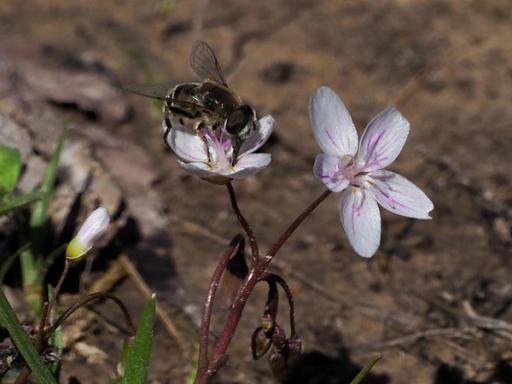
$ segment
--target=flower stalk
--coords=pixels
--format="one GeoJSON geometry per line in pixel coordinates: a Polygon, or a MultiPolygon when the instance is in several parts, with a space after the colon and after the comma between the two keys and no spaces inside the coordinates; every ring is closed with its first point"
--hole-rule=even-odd
{"type": "Polygon", "coordinates": [[[396,214],[419,219],[429,219],[433,204],[423,191],[403,177],[386,169],[398,156],[407,138],[409,131],[409,122],[393,107],[385,110],[376,116],[367,126],[360,141],[351,118],[344,104],[334,91],[326,87],[320,87],[310,99],[310,120],[315,138],[323,152],[316,157],[312,172],[327,188],[289,225],[270,248],[263,258],[260,254],[257,239],[251,227],[239,208],[235,191],[230,181],[256,174],[270,163],[270,155],[252,153],[263,145],[271,133],[274,121],[270,116],[263,117],[249,135],[242,138],[230,136],[227,122],[223,128],[204,126],[196,132],[190,132],[179,124],[172,128],[166,138],[167,143],[179,158],[178,162],[187,171],[211,182],[226,185],[233,211],[250,244],[252,263],[248,272],[243,255],[244,240],[241,234],[235,237],[220,259],[211,279],[203,310],[200,340],[199,363],[194,384],[206,384],[222,363],[236,330],[246,304],[257,283],[265,280],[269,286],[269,295],[260,327],[254,331],[251,342],[253,357],[259,358],[271,350],[269,361],[275,377],[282,377],[301,351],[301,341],[295,330],[295,311],[292,293],[283,278],[267,271],[268,266],[293,233],[332,192],[343,192],[339,210],[341,223],[355,252],[364,257],[372,257],[379,247],[381,234],[381,220],[378,205],[396,214]],[[244,270],[238,277],[242,282],[229,309],[228,315],[218,339],[209,354],[209,336],[213,305],[219,283],[224,274],[229,273],[229,261],[240,249],[244,270]],[[287,338],[284,330],[277,324],[276,317],[278,309],[278,284],[284,291],[289,303],[291,336],[287,338]]]}
{"type": "Polygon", "coordinates": [[[241,226],[245,232],[249,240],[249,244],[250,244],[253,263],[259,258],[259,250],[257,242],[256,237],[251,227],[243,215],[238,206],[236,195],[233,187],[230,181],[226,184],[228,191],[229,195],[231,204],[234,212],[241,226]]]}
{"type": "Polygon", "coordinates": [[[210,326],[214,301],[221,277],[225,270],[230,258],[238,251],[238,248],[244,244],[243,238],[241,235],[237,235],[231,242],[229,246],[223,254],[220,259],[210,281],[209,288],[203,308],[200,333],[199,359],[198,362],[198,376],[204,375],[207,369],[208,363],[208,350],[210,326]]]}
{"type": "MultiPolygon", "coordinates": [[[[202,324],[200,357],[195,384],[206,384],[210,378],[214,375],[223,359],[234,335],[248,299],[257,283],[261,281],[265,276],[267,267],[281,248],[300,225],[325,199],[330,194],[330,190],[326,190],[307,207],[286,229],[270,249],[265,257],[259,258],[253,263],[247,276],[239,290],[237,295],[233,303],[229,309],[229,313],[221,333],[210,355],[207,359],[206,370],[204,360],[208,350],[207,342],[210,340],[203,332],[208,327],[211,320],[211,315],[213,299],[216,291],[217,278],[212,278],[206,302],[203,308],[203,322],[208,321],[208,325],[202,324]]],[[[229,259],[226,254],[230,256],[235,252],[230,245],[219,262],[213,276],[217,276],[219,268],[223,270],[229,259]]],[[[294,325],[294,318],[291,312],[290,318],[294,325]]],[[[236,202],[236,196],[233,188],[231,189],[236,202]]],[[[285,289],[287,296],[291,291],[285,289]]],[[[289,301],[291,305],[293,309],[293,301],[289,301]]],[[[277,282],[282,285],[280,281],[277,282]]]]}

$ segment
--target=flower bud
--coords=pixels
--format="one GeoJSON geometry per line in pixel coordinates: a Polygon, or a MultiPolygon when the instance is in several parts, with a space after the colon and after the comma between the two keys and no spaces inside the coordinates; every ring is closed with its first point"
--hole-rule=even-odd
{"type": "Polygon", "coordinates": [[[286,360],[285,351],[279,350],[273,346],[271,352],[269,356],[269,364],[272,371],[273,375],[277,380],[281,380],[285,376],[287,369],[287,364],[286,360]]]}
{"type": "Polygon", "coordinates": [[[285,351],[287,348],[287,342],[286,335],[283,329],[277,324],[275,324],[274,333],[273,331],[272,340],[273,345],[277,350],[281,351],[285,351]]]}
{"type": "Polygon", "coordinates": [[[267,353],[270,348],[272,344],[272,338],[268,334],[262,327],[258,327],[253,333],[251,340],[251,347],[252,355],[254,360],[258,360],[267,353]]]}
{"type": "Polygon", "coordinates": [[[108,212],[104,207],[99,207],[88,216],[82,225],[77,234],[69,243],[66,249],[66,258],[69,260],[77,260],[85,255],[89,251],[90,251],[94,244],[106,231],[110,222],[110,217],[108,212]]]}
{"type": "Polygon", "coordinates": [[[288,340],[288,347],[287,366],[289,367],[293,365],[300,355],[301,354],[302,346],[302,342],[300,338],[296,334],[291,336],[288,340]]]}

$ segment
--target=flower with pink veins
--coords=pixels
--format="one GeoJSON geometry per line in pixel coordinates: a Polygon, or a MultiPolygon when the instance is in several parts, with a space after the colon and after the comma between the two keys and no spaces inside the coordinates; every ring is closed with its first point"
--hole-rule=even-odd
{"type": "Polygon", "coordinates": [[[224,127],[213,128],[204,126],[197,133],[179,124],[175,124],[167,136],[167,143],[179,158],[178,163],[188,172],[215,183],[224,184],[233,179],[239,179],[256,174],[268,165],[271,160],[271,155],[266,153],[253,153],[267,141],[273,129],[274,119],[269,115],[265,115],[255,125],[255,129],[241,142],[228,133],[224,127]]]}
{"type": "Polygon", "coordinates": [[[310,120],[315,138],[323,153],[316,156],[313,172],[332,192],[343,192],[340,207],[340,217],[341,223],[354,250],[363,257],[372,257],[379,247],[381,235],[381,219],[377,202],[386,209],[396,214],[417,219],[431,219],[429,213],[434,207],[429,198],[414,184],[398,174],[384,169],[394,161],[400,153],[408,135],[410,124],[402,114],[393,107],[387,108],[371,120],[367,126],[359,143],[355,126],[344,104],[334,91],[326,87],[320,87],[310,99],[310,120]]]}

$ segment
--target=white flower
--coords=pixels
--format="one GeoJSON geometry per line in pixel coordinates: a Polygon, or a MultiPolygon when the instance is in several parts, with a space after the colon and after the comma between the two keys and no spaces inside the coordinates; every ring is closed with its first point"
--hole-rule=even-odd
{"type": "Polygon", "coordinates": [[[346,107],[334,91],[326,87],[320,87],[310,99],[310,120],[315,138],[324,153],[317,155],[314,166],[314,175],[318,178],[333,192],[343,192],[341,200],[340,211],[341,223],[354,250],[363,257],[371,257],[379,247],[381,235],[381,219],[377,202],[383,207],[396,214],[419,219],[430,219],[429,213],[433,208],[432,202],[418,187],[400,175],[384,169],[397,158],[406,140],[409,130],[409,122],[394,108],[388,108],[376,116],[367,126],[359,143],[355,127],[346,107]]]}
{"type": "Polygon", "coordinates": [[[110,217],[108,212],[104,207],[99,207],[88,216],[82,225],[77,234],[68,245],[66,249],[66,258],[70,260],[75,260],[83,256],[92,248],[94,244],[106,231],[110,222],[110,217]]]}
{"type": "Polygon", "coordinates": [[[270,115],[266,115],[257,122],[255,128],[243,142],[237,143],[226,131],[224,127],[216,130],[204,126],[198,134],[178,124],[174,124],[167,137],[167,142],[170,147],[180,159],[178,163],[188,172],[215,183],[224,184],[233,179],[240,179],[257,173],[270,164],[271,154],[261,153],[253,153],[267,141],[273,129],[274,120],[270,115]]]}

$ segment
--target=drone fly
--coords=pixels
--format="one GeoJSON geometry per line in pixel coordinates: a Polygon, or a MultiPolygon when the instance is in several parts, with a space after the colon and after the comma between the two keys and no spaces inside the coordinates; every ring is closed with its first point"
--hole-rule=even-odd
{"type": "MultiPolygon", "coordinates": [[[[244,103],[239,95],[228,86],[217,58],[212,48],[205,41],[198,41],[193,46],[190,57],[190,66],[203,81],[182,83],[175,86],[162,97],[155,97],[165,101],[163,106],[165,129],[164,138],[167,142],[167,137],[173,127],[179,124],[195,132],[199,132],[204,126],[216,132],[223,129],[237,142],[245,140],[254,129],[257,123],[256,114],[253,108],[249,105],[244,103]]],[[[134,91],[145,96],[154,97],[143,93],[134,91]]]]}

